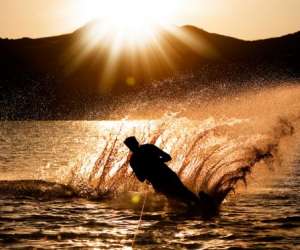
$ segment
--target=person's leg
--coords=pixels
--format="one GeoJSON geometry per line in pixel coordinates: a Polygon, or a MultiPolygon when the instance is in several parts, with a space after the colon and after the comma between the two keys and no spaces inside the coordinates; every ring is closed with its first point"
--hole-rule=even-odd
{"type": "Polygon", "coordinates": [[[166,195],[168,197],[178,200],[187,204],[190,205],[199,201],[198,197],[183,184],[177,174],[171,170],[165,173],[163,184],[160,188],[162,193],[166,195]]]}

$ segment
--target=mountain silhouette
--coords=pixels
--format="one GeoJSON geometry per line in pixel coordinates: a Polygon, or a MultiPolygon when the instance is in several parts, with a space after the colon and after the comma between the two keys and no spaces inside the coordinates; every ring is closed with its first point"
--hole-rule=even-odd
{"type": "MultiPolygon", "coordinates": [[[[124,45],[117,50],[112,63],[110,60],[114,44],[113,38],[103,36],[89,44],[87,37],[87,33],[93,33],[93,29],[98,23],[92,22],[72,33],[58,36],[35,39],[25,38],[13,40],[7,39],[0,39],[0,84],[1,92],[0,96],[1,108],[0,115],[1,119],[17,120],[22,119],[80,119],[89,111],[96,107],[101,117],[110,112],[111,103],[116,101],[120,95],[134,95],[142,90],[151,89],[151,81],[164,79],[171,76],[177,76],[184,72],[191,72],[199,76],[208,86],[213,86],[217,82],[227,81],[240,82],[256,79],[300,78],[299,60],[300,56],[300,32],[276,38],[253,41],[246,41],[226,36],[210,33],[193,26],[174,27],[170,30],[162,27],[158,28],[155,38],[136,48],[124,45]]],[[[194,86],[186,86],[188,90],[194,86]]]]}

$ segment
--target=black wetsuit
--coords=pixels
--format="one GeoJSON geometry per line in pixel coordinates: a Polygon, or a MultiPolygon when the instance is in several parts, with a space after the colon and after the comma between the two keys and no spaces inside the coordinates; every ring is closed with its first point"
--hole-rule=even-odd
{"type": "Polygon", "coordinates": [[[150,144],[144,144],[146,145],[141,145],[137,151],[133,153],[130,160],[130,164],[135,174],[139,181],[143,182],[147,180],[151,183],[156,192],[161,193],[170,198],[181,201],[189,205],[192,205],[199,202],[199,198],[195,194],[185,187],[175,172],[174,172],[164,163],[171,160],[171,156],[160,149],[154,145],[150,144]]]}

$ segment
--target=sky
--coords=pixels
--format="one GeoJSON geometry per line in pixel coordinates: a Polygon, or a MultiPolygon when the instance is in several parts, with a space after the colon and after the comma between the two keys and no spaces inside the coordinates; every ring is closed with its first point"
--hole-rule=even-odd
{"type": "MultiPolygon", "coordinates": [[[[170,2],[171,6],[176,1],[180,2],[176,9],[170,18],[171,22],[177,25],[191,24],[212,32],[231,36],[247,40],[252,40],[284,35],[285,34],[292,33],[300,30],[300,0],[174,0],[170,2]]],[[[0,0],[0,37],[4,38],[37,37],[42,37],[56,35],[71,32],[84,24],[92,18],[89,12],[93,9],[95,15],[95,7],[89,3],[96,0],[0,0]]],[[[150,0],[139,0],[142,1],[152,1],[150,0]]],[[[97,0],[104,2],[106,0],[97,0]]],[[[168,0],[159,0],[162,2],[168,0]]],[[[128,0],[120,0],[124,2],[128,0]]]]}

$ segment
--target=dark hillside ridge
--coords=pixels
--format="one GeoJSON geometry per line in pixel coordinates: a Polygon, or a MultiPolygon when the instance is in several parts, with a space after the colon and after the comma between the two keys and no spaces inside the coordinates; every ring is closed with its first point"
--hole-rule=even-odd
{"type": "Polygon", "coordinates": [[[95,23],[91,23],[86,26],[66,35],[36,39],[25,38],[16,40],[0,39],[0,102],[2,107],[0,112],[1,120],[38,119],[81,119],[87,111],[96,105],[99,112],[105,116],[105,112],[109,112],[112,99],[116,102],[119,95],[133,95],[137,92],[151,87],[149,82],[171,76],[179,75],[183,72],[190,72],[201,75],[201,79],[205,79],[206,84],[213,86],[214,82],[231,81],[246,81],[250,79],[259,78],[271,79],[282,78],[296,79],[300,77],[300,32],[276,38],[254,41],[246,41],[207,32],[193,26],[185,26],[178,28],[176,34],[164,29],[159,30],[157,36],[158,47],[154,42],[148,44],[146,49],[132,51],[124,47],[120,52],[112,69],[105,68],[110,54],[110,48],[100,39],[93,48],[88,49],[83,41],[85,34],[95,23]],[[135,80],[134,87],[125,83],[128,77],[135,80]],[[105,72],[110,72],[105,78],[105,72]],[[84,55],[82,51],[87,51],[84,55]]]}

